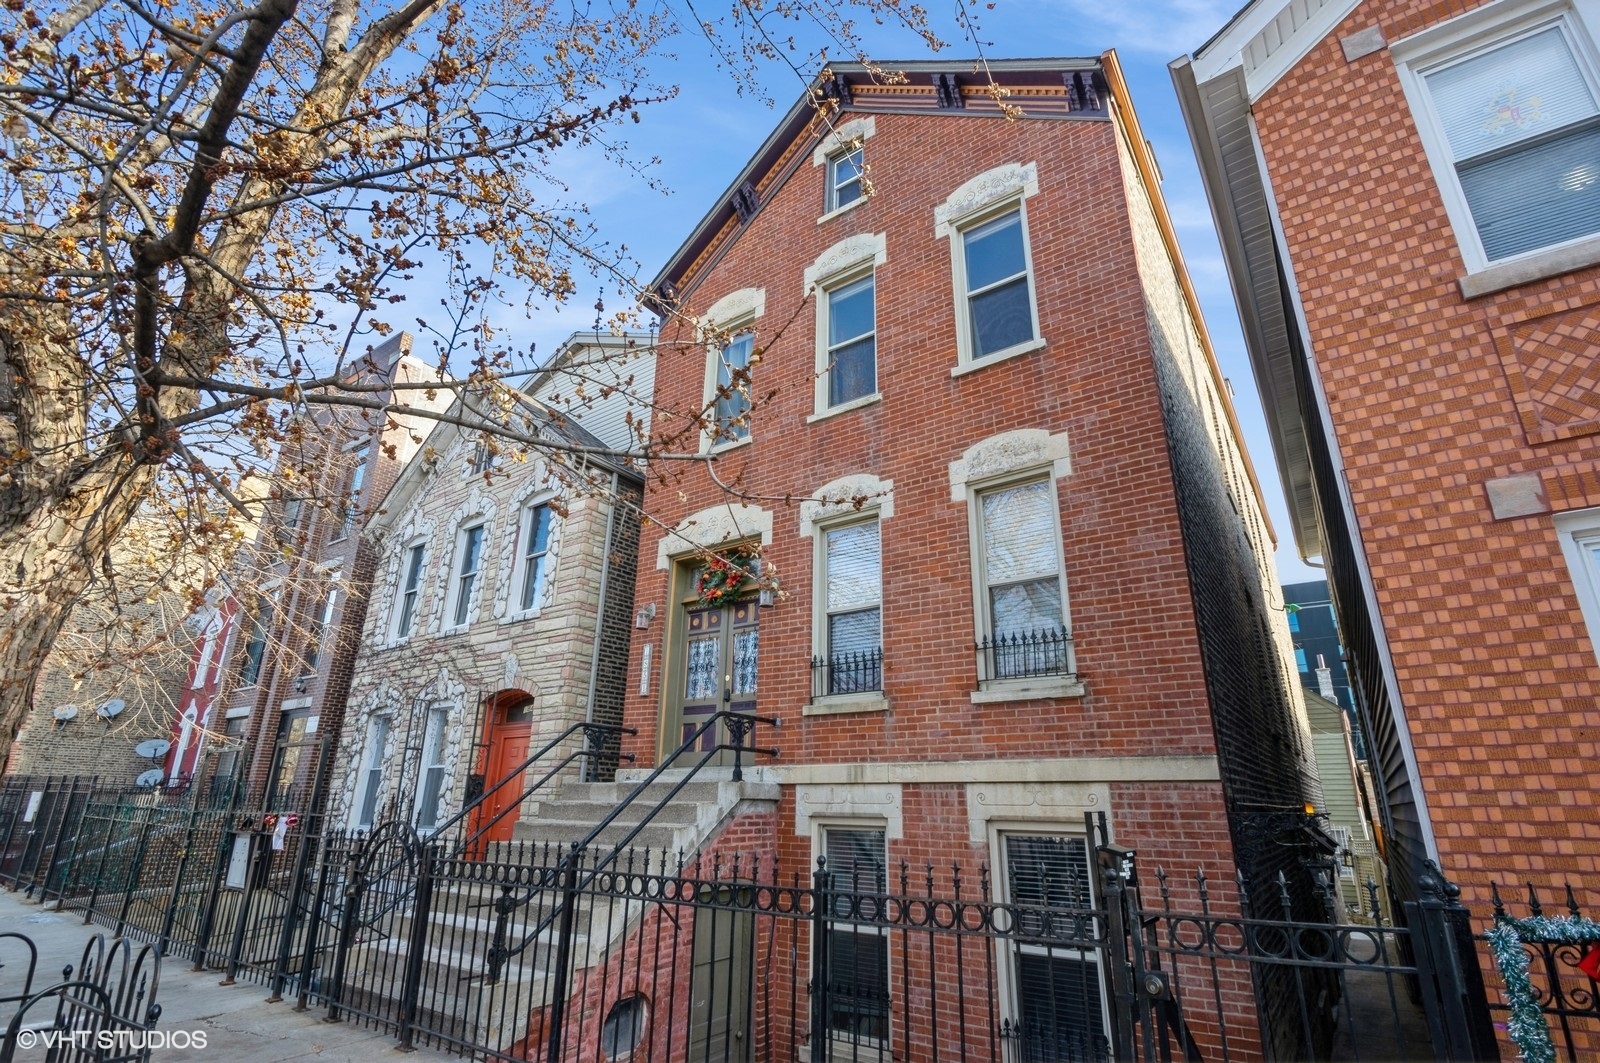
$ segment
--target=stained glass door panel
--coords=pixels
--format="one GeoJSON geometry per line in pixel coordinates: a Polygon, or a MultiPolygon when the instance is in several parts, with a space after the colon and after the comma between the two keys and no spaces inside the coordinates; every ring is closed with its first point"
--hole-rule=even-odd
{"type": "MultiPolygon", "coordinates": [[[[696,606],[685,610],[684,664],[680,724],[680,743],[687,743],[710,718],[724,707],[743,712],[755,712],[759,643],[758,626],[759,604],[755,598],[719,606],[696,606]]],[[[698,749],[707,751],[728,740],[725,726],[707,730],[696,743],[698,749]]]]}

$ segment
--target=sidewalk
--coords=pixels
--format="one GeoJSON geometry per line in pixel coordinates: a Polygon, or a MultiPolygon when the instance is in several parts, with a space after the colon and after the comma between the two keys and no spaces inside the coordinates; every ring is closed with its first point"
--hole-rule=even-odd
{"type": "MultiPolygon", "coordinates": [[[[397,1050],[394,1036],[350,1022],[324,1023],[322,1008],[296,1013],[293,998],[279,1003],[265,1003],[269,988],[243,979],[233,986],[220,986],[220,971],[192,972],[189,957],[178,955],[163,959],[156,1002],[163,1007],[157,1030],[205,1032],[206,1048],[171,1048],[154,1051],[154,1060],[241,1063],[360,1063],[387,1058],[397,1050]]],[[[83,924],[81,913],[58,913],[28,901],[21,894],[0,890],[0,931],[28,935],[40,952],[33,988],[37,991],[58,982],[62,967],[79,962],[86,942],[97,932],[113,937],[103,926],[83,924]]],[[[14,950],[6,950],[0,972],[0,995],[18,993],[24,973],[14,950]]],[[[397,1058],[413,1063],[454,1058],[426,1047],[397,1058]]],[[[12,1011],[8,1006],[0,1021],[8,1020],[12,1011]]]]}

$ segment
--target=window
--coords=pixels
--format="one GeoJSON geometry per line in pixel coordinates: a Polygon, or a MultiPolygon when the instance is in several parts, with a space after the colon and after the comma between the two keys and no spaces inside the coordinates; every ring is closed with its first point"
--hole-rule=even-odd
{"type": "Polygon", "coordinates": [[[302,777],[302,767],[309,768],[315,758],[307,755],[308,750],[313,750],[317,741],[316,718],[311,715],[309,708],[283,712],[280,719],[267,806],[270,811],[299,806],[303,786],[307,780],[302,777]]]}
{"type": "Polygon", "coordinates": [[[1299,617],[1300,607],[1292,603],[1286,607],[1288,628],[1291,633],[1300,633],[1300,619],[1299,617]]]}
{"type": "Polygon", "coordinates": [[[241,684],[247,686],[256,684],[260,678],[264,664],[266,648],[271,631],[276,609],[276,591],[271,594],[261,594],[256,597],[256,607],[252,618],[250,633],[244,647],[239,676],[241,684]]]}
{"type": "Polygon", "coordinates": [[[412,545],[407,551],[403,562],[404,572],[395,631],[395,638],[405,638],[411,635],[416,618],[421,586],[421,580],[425,556],[425,543],[412,545]]]}
{"type": "Polygon", "coordinates": [[[460,536],[455,582],[450,614],[452,627],[461,627],[467,625],[471,616],[472,599],[481,567],[485,529],[484,525],[480,524],[464,529],[460,536]]]}
{"type": "Polygon", "coordinates": [[[745,332],[736,336],[723,347],[717,359],[715,382],[713,446],[745,440],[750,434],[749,418],[751,406],[748,372],[754,347],[754,333],[745,332]]]}
{"type": "Polygon", "coordinates": [[[1600,508],[1556,515],[1555,523],[1582,614],[1587,626],[1593,652],[1600,656],[1600,508]]]}
{"type": "Polygon", "coordinates": [[[821,696],[861,693],[881,690],[882,643],[881,626],[881,546],[878,520],[828,529],[823,533],[824,593],[823,651],[817,666],[822,673],[814,687],[814,695],[821,696]]]}
{"type": "Polygon", "coordinates": [[[826,291],[827,338],[826,359],[828,406],[837,406],[874,394],[877,390],[875,328],[875,279],[871,274],[826,291]]]}
{"type": "Polygon", "coordinates": [[[832,212],[859,200],[864,195],[864,147],[857,146],[851,149],[829,156],[827,163],[827,178],[828,182],[826,210],[832,212]]]}
{"type": "Polygon", "coordinates": [[[291,498],[284,501],[276,537],[281,541],[287,541],[293,538],[302,518],[304,504],[301,498],[291,498]]]}
{"type": "Polygon", "coordinates": [[[1008,833],[1000,835],[1004,861],[1005,902],[1011,907],[1012,932],[1006,940],[1009,1014],[1004,1017],[1003,1033],[1015,1046],[1014,1058],[1021,1060],[1097,1060],[1111,1058],[1101,974],[1095,949],[1096,932],[1087,846],[1081,837],[1008,833]]]}
{"type": "Polygon", "coordinates": [[[1500,26],[1497,40],[1483,45],[1481,26],[1501,17],[1502,5],[1489,4],[1480,12],[1427,32],[1393,49],[1470,272],[1496,263],[1600,233],[1600,72],[1590,38],[1576,13],[1565,4],[1546,3],[1519,23],[1500,26]]]}
{"type": "Polygon", "coordinates": [[[528,507],[522,553],[520,560],[521,572],[519,607],[522,611],[535,610],[543,599],[548,578],[549,549],[551,526],[551,509],[547,503],[528,507]]]}
{"type": "Polygon", "coordinates": [[[481,475],[498,467],[499,463],[498,447],[486,437],[480,437],[475,444],[470,466],[470,472],[475,475],[481,475]]]}
{"type": "Polygon", "coordinates": [[[324,644],[332,627],[337,608],[339,569],[334,569],[328,573],[322,599],[311,615],[307,641],[303,659],[304,665],[303,671],[307,674],[315,672],[324,656],[324,644]]]}
{"type": "Polygon", "coordinates": [[[826,1027],[836,1043],[873,1049],[871,1058],[879,1058],[878,1046],[886,1046],[889,1030],[888,937],[883,926],[886,883],[885,832],[881,829],[825,827],[822,840],[831,899],[825,939],[826,951],[820,974],[827,990],[826,1027]]]}
{"type": "Polygon", "coordinates": [[[235,776],[240,765],[240,753],[249,716],[241,715],[226,718],[209,789],[211,797],[231,793],[236,780],[235,776]]]}
{"type": "Polygon", "coordinates": [[[439,810],[443,794],[445,743],[448,718],[446,709],[430,709],[427,715],[422,752],[421,774],[415,813],[415,824],[418,830],[430,831],[439,823],[439,810]]]}
{"type": "Polygon", "coordinates": [[[367,472],[367,463],[370,452],[370,445],[363,445],[350,452],[354,465],[352,469],[348,488],[341,506],[340,526],[336,537],[348,536],[355,528],[358,522],[360,513],[360,500],[367,472]]]}
{"type": "Polygon", "coordinates": [[[390,718],[386,716],[373,717],[369,724],[365,767],[363,771],[356,826],[360,828],[370,828],[374,822],[382,779],[385,755],[391,724],[390,718]]]}
{"type": "Polygon", "coordinates": [[[960,236],[965,295],[964,307],[969,349],[974,361],[1032,341],[1036,334],[1022,212],[1020,206],[996,218],[962,230],[960,236]]]}
{"type": "Polygon", "coordinates": [[[984,630],[979,638],[985,661],[985,680],[1071,674],[1070,636],[1066,628],[1054,481],[1045,479],[983,491],[977,495],[984,630]]]}

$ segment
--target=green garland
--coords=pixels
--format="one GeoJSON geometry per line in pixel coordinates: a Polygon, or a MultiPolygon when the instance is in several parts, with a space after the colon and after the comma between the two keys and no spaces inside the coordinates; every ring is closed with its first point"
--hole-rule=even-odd
{"type": "Polygon", "coordinates": [[[1580,945],[1600,945],[1600,923],[1582,917],[1564,916],[1560,917],[1500,918],[1485,936],[1503,982],[1509,1011],[1507,1030],[1524,1063],[1554,1063],[1556,1056],[1545,1017],[1528,974],[1529,958],[1523,947],[1525,943],[1554,943],[1580,945]]]}

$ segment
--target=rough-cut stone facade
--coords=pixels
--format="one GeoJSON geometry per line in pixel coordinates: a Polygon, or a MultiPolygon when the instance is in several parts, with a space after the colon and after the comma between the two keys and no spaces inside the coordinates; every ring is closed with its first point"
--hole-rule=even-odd
{"type": "MultiPolygon", "coordinates": [[[[638,544],[640,474],[627,465],[591,458],[580,475],[581,459],[555,451],[520,462],[507,457],[487,473],[472,470],[480,439],[476,432],[441,423],[393,488],[365,533],[377,552],[372,595],[355,665],[329,809],[333,824],[354,827],[369,765],[384,765],[376,795],[376,819],[415,820],[429,712],[444,710],[448,722],[442,745],[441,822],[463,807],[470,776],[490,774],[493,733],[486,716],[503,696],[532,697],[530,750],[539,750],[580,721],[618,722],[638,544]],[[520,595],[529,506],[550,505],[545,588],[530,609],[521,609],[520,595]],[[483,526],[483,559],[467,605],[468,623],[454,624],[461,530],[483,526]],[[425,557],[410,633],[399,632],[408,559],[419,544],[425,557]],[[388,718],[386,749],[375,759],[370,748],[375,717],[388,718]]],[[[556,370],[530,385],[557,440],[627,451],[632,443],[624,418],[612,415],[611,405],[632,407],[643,420],[643,406],[632,387],[576,408],[561,397],[571,384],[556,370]],[[610,435],[603,440],[583,429],[589,423],[610,435]]],[[[651,355],[602,339],[568,345],[556,363],[565,366],[599,349],[613,359],[633,363],[647,396],[651,355]]],[[[550,763],[583,745],[580,734],[552,751],[550,763]]],[[[591,772],[609,770],[599,761],[591,772]]]]}

